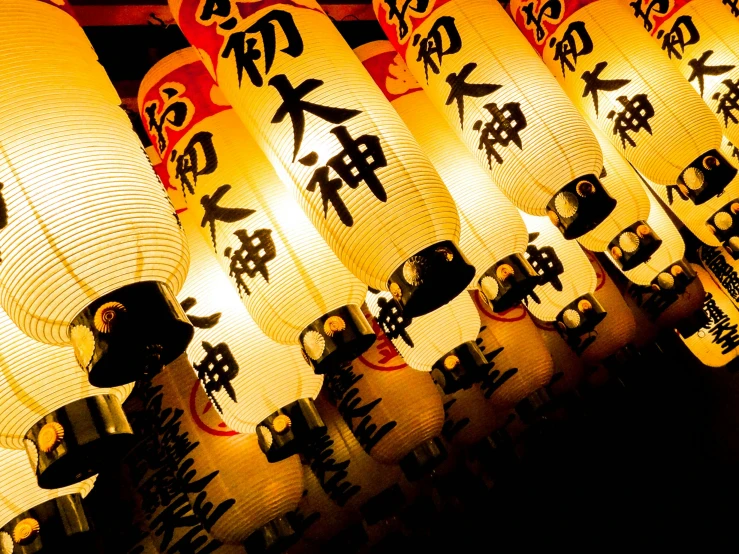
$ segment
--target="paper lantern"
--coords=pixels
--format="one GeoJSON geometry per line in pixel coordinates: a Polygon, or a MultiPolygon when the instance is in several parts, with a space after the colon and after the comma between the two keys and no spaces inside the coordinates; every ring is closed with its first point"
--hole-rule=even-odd
{"type": "Polygon", "coordinates": [[[497,314],[490,310],[476,291],[469,291],[477,309],[481,324],[476,342],[488,362],[493,364],[491,370],[482,382],[482,387],[485,394],[500,411],[511,408],[528,396],[548,383],[552,377],[553,361],[540,337],[530,316],[522,305],[497,314]]]}
{"type": "Polygon", "coordinates": [[[499,428],[503,426],[505,422],[506,410],[500,410],[487,400],[480,384],[475,384],[470,388],[462,390],[443,396],[445,418],[443,432],[445,439],[452,444],[459,447],[475,445],[499,428]]]}
{"type": "Polygon", "coordinates": [[[369,346],[375,338],[360,310],[367,289],[336,257],[296,203],[266,158],[213,83],[194,49],[190,48],[170,55],[158,63],[143,80],[139,96],[140,112],[153,143],[166,163],[167,185],[171,193],[183,193],[187,206],[256,323],[270,338],[285,344],[302,344],[319,369],[355,357],[369,346]],[[175,129],[161,129],[158,123],[174,113],[181,114],[183,123],[175,129]]]}
{"type": "Polygon", "coordinates": [[[478,166],[462,142],[458,139],[417,82],[410,74],[403,60],[388,41],[374,41],[356,48],[355,53],[385,96],[392,104],[433,164],[456,202],[461,224],[460,247],[476,270],[472,285],[482,287],[496,311],[503,311],[518,303],[533,287],[538,278],[523,256],[527,243],[527,231],[518,211],[494,184],[484,170],[478,166]]]}
{"type": "Polygon", "coordinates": [[[431,372],[434,379],[447,394],[457,390],[468,388],[486,374],[489,366],[475,342],[480,325],[480,320],[473,302],[467,294],[462,294],[443,307],[423,316],[410,318],[393,304],[390,293],[369,291],[366,298],[367,306],[385,333],[391,340],[406,363],[416,370],[431,372]]]}
{"type": "Polygon", "coordinates": [[[739,270],[739,262],[735,261],[724,249],[706,246],[700,246],[698,253],[700,261],[703,267],[728,298],[739,308],[739,270]]]}
{"type": "Polygon", "coordinates": [[[364,70],[330,20],[315,1],[244,2],[204,3],[197,0],[170,0],[171,11],[187,38],[195,47],[231,105],[282,176],[303,209],[338,257],[361,280],[377,290],[391,290],[410,316],[424,314],[449,301],[468,285],[475,273],[457,249],[460,226],[455,204],[439,177],[398,116],[364,70]]]}
{"type": "Polygon", "coordinates": [[[735,48],[739,40],[739,22],[721,8],[722,0],[687,0],[683,2],[653,6],[649,6],[649,1],[641,0],[629,4],[633,15],[660,46],[662,50],[674,63],[685,78],[689,81],[711,109],[721,124],[724,135],[734,141],[739,141],[739,124],[737,99],[739,95],[739,51],[735,48]]]}
{"type": "Polygon", "coordinates": [[[52,4],[31,0],[12,0],[4,3],[0,21],[3,38],[0,47],[0,143],[0,180],[3,184],[0,222],[5,229],[0,234],[0,305],[23,332],[40,342],[75,345],[79,362],[95,386],[115,386],[133,381],[145,371],[156,371],[183,352],[193,332],[174,298],[185,278],[189,259],[183,233],[124,111],[119,106],[120,100],[78,23],[67,12],[52,4]]]}
{"type": "Polygon", "coordinates": [[[373,346],[355,360],[327,378],[327,386],[339,412],[367,454],[381,464],[399,464],[407,474],[414,476],[426,473],[433,469],[438,459],[428,454],[439,449],[437,437],[440,433],[444,419],[443,407],[432,379],[428,373],[417,371],[406,364],[374,318],[370,319],[377,338],[373,346]]]}
{"type": "Polygon", "coordinates": [[[601,177],[602,183],[617,201],[616,208],[604,221],[593,230],[577,239],[580,245],[589,250],[602,252],[606,251],[617,266],[628,271],[650,258],[660,246],[661,240],[649,226],[647,221],[650,211],[650,202],[640,178],[629,164],[607,139],[599,129],[593,128],[602,150],[604,159],[604,168],[601,177]]]}
{"type": "Polygon", "coordinates": [[[580,337],[589,332],[607,315],[593,295],[597,284],[596,275],[579,245],[575,242],[566,240],[554,230],[545,218],[522,214],[530,234],[530,241],[527,250],[527,258],[536,271],[540,274],[541,281],[525,304],[531,315],[543,321],[556,321],[558,328],[569,337],[580,337]]]}
{"type": "Polygon", "coordinates": [[[599,224],[614,208],[615,202],[602,187],[598,179],[602,166],[602,156],[596,140],[589,128],[520,35],[497,3],[484,0],[458,0],[424,3],[398,11],[395,0],[373,0],[375,13],[386,34],[430,98],[501,189],[518,208],[531,214],[543,216],[548,213],[567,238],[576,238],[599,224]]]}
{"type": "Polygon", "coordinates": [[[537,9],[533,2],[514,0],[508,5],[514,21],[538,52],[579,110],[606,134],[614,146],[644,175],[660,185],[685,184],[692,202],[699,204],[722,192],[737,172],[720,153],[720,126],[707,106],[643,31],[621,0],[574,0],[558,2],[552,12],[542,5],[537,9]]]}
{"type": "Polygon", "coordinates": [[[554,397],[559,396],[575,389],[583,378],[584,369],[582,361],[559,333],[555,325],[550,322],[540,321],[532,317],[533,322],[537,329],[553,361],[553,374],[548,389],[554,397]]]}

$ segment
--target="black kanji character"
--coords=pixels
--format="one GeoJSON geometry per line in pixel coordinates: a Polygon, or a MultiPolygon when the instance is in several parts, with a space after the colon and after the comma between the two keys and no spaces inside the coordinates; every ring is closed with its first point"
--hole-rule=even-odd
{"type": "Polygon", "coordinates": [[[195,328],[204,329],[209,329],[215,327],[219,322],[221,316],[221,312],[217,312],[208,316],[197,316],[186,313],[198,303],[195,297],[188,297],[180,303],[183,310],[187,315],[191,323],[195,328]]]}
{"type": "Polygon", "coordinates": [[[533,13],[537,2],[531,2],[523,6],[521,10],[526,16],[525,23],[528,28],[533,23],[535,31],[535,35],[537,42],[543,41],[546,35],[546,30],[543,26],[542,22],[544,18],[554,21],[556,21],[562,16],[562,4],[560,0],[547,0],[542,6],[537,14],[533,13]]]}
{"type": "Polygon", "coordinates": [[[478,65],[473,62],[464,65],[459,74],[452,72],[447,76],[446,81],[450,87],[450,91],[446,101],[445,105],[449,105],[456,100],[459,115],[461,128],[464,128],[464,97],[468,96],[477,98],[489,95],[502,87],[502,85],[481,83],[483,84],[467,83],[466,80],[478,65]]]}
{"type": "Polygon", "coordinates": [[[189,502],[186,495],[182,494],[177,499],[167,506],[151,521],[150,528],[153,529],[156,536],[162,536],[161,547],[165,552],[174,536],[175,531],[179,528],[190,528],[198,526],[197,518],[191,510],[189,502]]]}
{"type": "Polygon", "coordinates": [[[653,12],[658,15],[666,15],[670,7],[670,0],[651,0],[647,6],[646,10],[642,10],[642,0],[635,0],[629,4],[634,10],[634,15],[638,18],[642,18],[644,26],[647,31],[651,31],[653,27],[653,24],[650,18],[651,13],[653,12]]]}
{"type": "Polygon", "coordinates": [[[5,201],[4,196],[1,192],[5,184],[0,183],[0,230],[6,227],[8,223],[8,218],[7,205],[5,201]]]}
{"type": "Polygon", "coordinates": [[[707,50],[699,58],[695,58],[688,61],[688,64],[691,68],[691,73],[688,79],[689,83],[697,79],[699,84],[700,93],[703,97],[704,89],[704,75],[719,76],[731,70],[736,66],[732,65],[720,65],[710,66],[706,64],[709,58],[714,52],[711,50],[707,50]]]}
{"type": "Polygon", "coordinates": [[[596,115],[599,116],[599,100],[598,91],[615,91],[629,83],[630,79],[601,79],[600,75],[607,66],[609,62],[604,61],[597,64],[592,71],[585,71],[580,78],[585,82],[584,90],[582,96],[584,98],[591,94],[596,115]]]}
{"type": "Polygon", "coordinates": [[[668,202],[669,205],[672,205],[674,201],[674,194],[677,194],[680,199],[684,201],[688,201],[689,197],[685,194],[683,192],[677,185],[667,185],[666,190],[668,202]]]}
{"type": "Polygon", "coordinates": [[[449,409],[457,402],[457,398],[450,398],[444,402],[443,406],[444,410],[445,418],[442,428],[442,435],[447,441],[451,441],[458,433],[470,423],[470,418],[464,417],[456,421],[452,419],[449,413],[449,409]]]}
{"type": "Polygon", "coordinates": [[[402,311],[393,301],[389,301],[383,297],[378,297],[377,304],[380,309],[377,318],[378,323],[381,327],[387,337],[391,339],[401,338],[409,347],[413,348],[414,344],[406,329],[412,323],[412,319],[405,316],[402,311]]]}
{"type": "Polygon", "coordinates": [[[416,34],[413,39],[413,46],[419,45],[419,49],[416,61],[423,61],[426,80],[428,83],[428,72],[429,66],[435,74],[439,74],[443,57],[449,55],[457,53],[461,50],[462,44],[461,37],[456,27],[455,18],[451,16],[442,16],[435,21],[425,38],[421,38],[421,34],[416,34]],[[437,61],[432,58],[435,54],[437,61]]]}
{"type": "Polygon", "coordinates": [[[682,55],[685,51],[685,47],[689,45],[696,44],[700,39],[700,35],[692,20],[692,16],[686,15],[682,15],[676,19],[670,31],[666,33],[661,28],[657,34],[657,38],[662,38],[662,49],[668,53],[668,57],[672,58],[673,54],[678,59],[682,59],[682,55]]]}
{"type": "Polygon", "coordinates": [[[725,93],[716,92],[712,98],[719,101],[717,108],[716,113],[723,116],[725,126],[728,126],[729,120],[734,123],[739,123],[737,117],[734,112],[739,111],[739,79],[733,81],[728,79],[721,82],[727,89],[725,93]]]}
{"type": "Polygon", "coordinates": [[[307,79],[294,88],[285,74],[280,74],[271,78],[268,84],[278,91],[283,101],[270,122],[274,124],[282,122],[286,116],[290,117],[293,128],[294,141],[293,162],[301,147],[305,129],[305,111],[336,125],[340,124],[359,114],[362,110],[356,110],[324,106],[302,100],[305,96],[322,85],[323,81],[316,79],[307,79]]]}
{"type": "Polygon", "coordinates": [[[569,24],[562,37],[558,42],[554,36],[550,41],[550,47],[555,46],[554,61],[559,61],[563,77],[566,75],[566,70],[575,71],[578,58],[593,52],[593,43],[583,21],[574,21],[569,24]]]}
{"type": "Polygon", "coordinates": [[[713,337],[712,342],[718,345],[722,348],[722,354],[726,354],[731,351],[739,347],[739,335],[738,326],[735,322],[733,325],[727,315],[723,319],[713,324],[709,332],[713,337]]]}
{"type": "Polygon", "coordinates": [[[176,149],[172,151],[171,159],[176,159],[175,178],[181,181],[183,195],[194,194],[198,176],[211,174],[218,168],[218,160],[216,151],[213,144],[213,134],[204,130],[193,135],[187,145],[178,157],[176,149]],[[202,159],[199,153],[202,152],[202,159]],[[201,167],[201,158],[203,162],[201,167]]]}
{"type": "Polygon", "coordinates": [[[148,130],[155,133],[157,137],[157,144],[159,152],[165,152],[167,145],[166,128],[171,127],[177,129],[181,128],[185,123],[187,119],[189,109],[188,104],[178,99],[172,101],[181,91],[171,87],[162,89],[162,93],[167,97],[166,102],[167,103],[161,114],[157,117],[157,110],[159,106],[159,102],[155,101],[146,106],[144,109],[147,119],[148,130]]]}
{"type": "Polygon", "coordinates": [[[231,381],[239,375],[239,367],[230,349],[226,343],[220,343],[215,346],[206,341],[202,341],[202,346],[206,353],[203,359],[193,366],[209,398],[216,409],[222,414],[222,410],[214,394],[224,389],[233,402],[237,402],[236,394],[231,381]]]}
{"type": "Polygon", "coordinates": [[[236,282],[239,291],[247,295],[251,293],[242,275],[246,274],[249,278],[254,278],[258,272],[269,283],[267,263],[275,258],[276,250],[271,235],[272,229],[258,229],[250,236],[246,230],[240,229],[234,233],[241,243],[240,247],[234,251],[229,246],[224,252],[224,256],[231,258],[229,274],[236,282]]]}
{"type": "Polygon", "coordinates": [[[424,13],[428,8],[429,0],[416,0],[415,6],[411,5],[414,0],[402,0],[402,7],[398,9],[397,0],[383,0],[387,7],[388,11],[388,20],[392,22],[393,18],[398,20],[398,36],[402,41],[409,31],[409,25],[406,19],[406,14],[408,10],[418,13],[424,13]]]}
{"type": "Polygon", "coordinates": [[[227,17],[231,11],[231,0],[205,0],[199,18],[202,21],[208,21],[215,15],[219,17],[227,17]]]}
{"type": "Polygon", "coordinates": [[[244,31],[235,32],[230,35],[222,53],[221,57],[227,60],[233,53],[236,64],[239,84],[240,87],[245,70],[252,84],[258,87],[263,86],[263,78],[258,69],[255,62],[262,57],[262,51],[256,48],[257,39],[252,37],[247,38],[247,35],[260,34],[264,51],[265,75],[269,73],[274,61],[277,43],[275,23],[279,25],[282,30],[287,41],[287,46],[279,50],[294,58],[300,56],[304,49],[303,40],[291,14],[286,11],[277,9],[269,12],[244,31]]]}
{"type": "Polygon", "coordinates": [[[618,134],[621,140],[622,146],[625,150],[627,141],[632,147],[636,147],[636,142],[628,133],[632,132],[637,133],[643,129],[651,135],[652,131],[649,121],[655,114],[653,107],[648,99],[646,94],[636,94],[631,100],[626,96],[618,96],[617,101],[623,106],[623,110],[619,112],[613,110],[606,116],[614,121],[613,135],[618,134]]]}
{"type": "Polygon", "coordinates": [[[490,103],[483,106],[491,115],[491,120],[487,122],[478,119],[473,126],[473,130],[480,132],[480,136],[478,149],[485,149],[489,166],[491,169],[493,156],[498,164],[503,164],[503,159],[497,151],[494,146],[508,147],[510,143],[515,144],[519,149],[523,150],[520,133],[528,125],[519,103],[510,102],[505,104],[500,109],[496,103],[490,103]]]}
{"type": "Polygon", "coordinates": [[[244,208],[232,208],[220,206],[217,204],[231,188],[230,184],[221,185],[212,195],[202,195],[200,202],[204,209],[203,217],[200,223],[201,227],[209,226],[214,249],[216,249],[216,221],[231,223],[242,220],[255,213],[255,210],[244,208]]]}
{"type": "Polygon", "coordinates": [[[538,237],[539,233],[533,233],[529,235],[529,244],[526,251],[526,258],[532,267],[540,276],[539,287],[550,283],[556,291],[563,291],[563,286],[559,276],[564,273],[564,268],[562,263],[553,247],[549,246],[538,247],[532,243],[538,237]]]}
{"type": "MultiPolygon", "coordinates": [[[[343,185],[343,181],[339,178],[329,178],[330,171],[328,166],[321,166],[315,170],[306,188],[309,191],[314,193],[317,187],[320,192],[322,200],[324,215],[325,219],[327,216],[329,203],[332,205],[340,220],[344,225],[349,227],[353,226],[354,221],[352,216],[338,192],[343,185]]],[[[313,152],[300,160],[299,161],[304,165],[310,166],[315,164],[318,158],[317,153],[313,152]]]]}
{"type": "Polygon", "coordinates": [[[355,485],[348,480],[348,468],[350,464],[350,459],[337,462],[334,457],[333,442],[327,431],[310,446],[307,453],[311,460],[310,467],[324,491],[338,505],[342,507],[355,495],[362,489],[359,485],[355,485]]]}
{"type": "Polygon", "coordinates": [[[729,6],[731,12],[734,17],[739,17],[739,0],[722,0],[722,4],[729,6]]]}

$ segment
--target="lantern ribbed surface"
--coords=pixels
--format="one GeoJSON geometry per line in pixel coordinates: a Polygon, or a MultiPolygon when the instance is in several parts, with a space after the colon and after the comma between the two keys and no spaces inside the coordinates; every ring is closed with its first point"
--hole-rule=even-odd
{"type": "Polygon", "coordinates": [[[561,18],[555,22],[545,21],[539,33],[530,22],[527,26],[523,0],[513,0],[509,7],[513,19],[535,48],[541,53],[543,60],[568,94],[573,104],[604,132],[614,146],[643,174],[660,185],[674,184],[683,170],[697,158],[709,150],[720,148],[721,128],[711,112],[690,85],[665,58],[657,44],[647,37],[622,0],[563,0],[561,18]],[[637,114],[636,119],[630,119],[628,114],[637,114]]]}
{"type": "MultiPolygon", "coordinates": [[[[391,339],[401,356],[411,368],[421,371],[431,371],[433,364],[450,351],[465,342],[475,341],[480,325],[480,320],[474,304],[467,293],[462,293],[450,302],[428,314],[413,318],[405,330],[406,335],[391,339]]],[[[375,293],[368,291],[366,299],[367,306],[374,317],[381,320],[381,315],[394,304],[392,296],[385,292],[375,293]]]]}
{"type": "Polygon", "coordinates": [[[84,498],[92,489],[97,476],[89,478],[70,486],[59,489],[42,489],[38,487],[35,474],[30,467],[26,451],[0,449],[0,513],[0,527],[27,510],[45,502],[63,496],[73,494],[79,494],[84,498]]]}
{"type": "Polygon", "coordinates": [[[156,281],[166,284],[176,294],[184,280],[189,262],[185,241],[175,217],[112,86],[79,24],[65,11],[35,0],[11,0],[4,2],[0,22],[0,180],[8,214],[8,225],[0,234],[0,304],[23,332],[40,341],[53,344],[69,343],[69,323],[95,299],[120,287],[140,281],[156,281]]]}
{"type": "Polygon", "coordinates": [[[494,431],[503,426],[507,412],[498,408],[486,399],[480,385],[476,384],[469,388],[452,393],[443,397],[446,417],[444,431],[447,440],[458,446],[471,446],[483,440],[494,431]]]}
{"type": "Polygon", "coordinates": [[[433,105],[428,96],[412,76],[402,58],[388,41],[375,41],[356,48],[355,53],[398,113],[436,169],[456,202],[461,224],[460,247],[470,263],[475,266],[476,272],[472,287],[477,283],[485,271],[502,258],[514,254],[523,254],[527,244],[527,233],[526,228],[517,210],[495,185],[483,169],[479,167],[466,148],[433,105]]]}
{"type": "MultiPolygon", "coordinates": [[[[189,122],[176,130],[159,154],[166,163],[168,186],[179,189],[186,197],[188,207],[225,271],[231,278],[249,312],[262,330],[275,341],[298,345],[301,330],[326,313],[346,305],[362,306],[367,289],[336,257],[296,203],[261,150],[213,83],[194,49],[190,48],[170,55],[152,68],[142,83],[139,100],[141,113],[146,114],[153,106],[161,115],[172,103],[162,91],[176,85],[181,91],[175,98],[193,112],[189,122]],[[264,244],[265,252],[257,252],[252,261],[253,265],[264,264],[263,272],[238,273],[236,253],[241,246],[244,231],[250,240],[264,244]],[[208,200],[218,197],[224,191],[217,204],[236,215],[215,220],[205,207],[208,200]],[[187,164],[193,164],[194,170],[181,170],[187,164]],[[208,168],[209,159],[214,161],[215,168],[208,168]],[[274,257],[269,259],[269,247],[274,257]]],[[[156,129],[145,114],[144,123],[154,144],[159,144],[156,129]]]]}
{"type": "MultiPolygon", "coordinates": [[[[546,282],[535,287],[534,292],[538,298],[538,302],[530,296],[527,300],[526,306],[531,315],[543,321],[555,321],[557,316],[568,304],[584,294],[593,293],[597,284],[596,276],[585,254],[577,242],[565,240],[547,217],[537,217],[522,213],[531,239],[526,255],[536,270],[538,266],[532,263],[532,258],[542,258],[542,264],[546,265],[551,254],[561,263],[561,271],[553,271],[558,274],[546,279],[546,282]]],[[[551,274],[552,272],[543,267],[541,271],[551,274]]]]}
{"type": "Polygon", "coordinates": [[[541,321],[531,318],[553,361],[553,374],[548,389],[556,396],[574,390],[579,384],[583,377],[584,369],[583,362],[561,336],[553,323],[541,321]]]}
{"type": "Polygon", "coordinates": [[[387,0],[373,0],[373,7],[383,29],[431,100],[500,188],[519,209],[535,215],[545,215],[547,202],[570,181],[587,174],[599,175],[602,165],[602,156],[596,140],[589,128],[498,3],[485,0],[457,0],[430,2],[422,13],[408,9],[404,22],[407,26],[404,33],[399,29],[397,17],[390,16],[387,0]],[[462,82],[488,87],[455,100],[448,80],[458,77],[458,86],[463,87],[462,82]],[[508,139],[486,131],[496,124],[518,127],[519,138],[508,139]],[[434,41],[443,40],[444,56],[433,54],[434,41]],[[491,137],[495,153],[488,152],[486,144],[491,137]],[[460,41],[451,42],[454,27],[460,41]],[[499,116],[507,114],[512,122],[503,122],[499,116]],[[463,102],[463,115],[459,106],[463,102]]]}
{"type": "Polygon", "coordinates": [[[267,2],[231,3],[229,15],[203,15],[204,5],[198,0],[170,0],[171,10],[187,39],[197,48],[231,105],[285,181],[304,211],[339,258],[360,280],[375,288],[386,291],[391,274],[410,257],[439,241],[459,242],[459,221],[455,204],[430,162],[321,8],[313,0],[267,2]],[[248,69],[238,69],[235,59],[248,41],[258,41],[260,51],[268,51],[259,29],[281,29],[280,42],[248,69]],[[312,105],[300,115],[302,106],[292,101],[296,96],[312,105]],[[230,18],[236,24],[225,31],[215,26],[230,18]]]}

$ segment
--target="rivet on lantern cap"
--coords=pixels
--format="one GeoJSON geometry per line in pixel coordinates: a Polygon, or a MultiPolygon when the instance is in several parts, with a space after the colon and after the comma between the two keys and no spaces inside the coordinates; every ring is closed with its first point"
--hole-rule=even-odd
{"type": "Polygon", "coordinates": [[[406,316],[411,318],[429,313],[449,302],[465,289],[473,278],[475,271],[474,267],[468,263],[454,244],[448,241],[444,241],[428,247],[409,258],[394,271],[388,282],[388,288],[395,299],[401,306],[406,316]]]}
{"type": "Polygon", "coordinates": [[[274,519],[250,535],[244,542],[244,546],[249,554],[277,554],[283,552],[296,543],[301,536],[295,529],[288,515],[285,515],[274,519]]]}
{"type": "Polygon", "coordinates": [[[678,185],[680,189],[694,204],[699,205],[722,193],[726,187],[737,174],[737,169],[732,166],[718,150],[711,149],[694,160],[689,166],[684,169],[678,178],[678,185]]]}
{"type": "Polygon", "coordinates": [[[597,324],[601,322],[606,316],[606,312],[592,294],[588,293],[581,296],[571,302],[562,309],[556,317],[557,327],[561,333],[567,338],[571,338],[580,336],[593,330],[597,324]]]}
{"type": "Polygon", "coordinates": [[[731,255],[733,259],[739,259],[739,199],[733,199],[718,210],[707,220],[707,225],[716,238],[722,242],[725,249],[731,255]]]}
{"type": "Polygon", "coordinates": [[[399,465],[404,474],[409,481],[416,481],[431,473],[435,469],[444,462],[447,456],[446,450],[440,438],[436,437],[421,444],[400,460],[399,465]]]}
{"type": "Polygon", "coordinates": [[[372,525],[395,516],[402,509],[406,502],[406,498],[398,484],[394,484],[366,501],[359,509],[365,521],[368,525],[372,525]]]}
{"type": "Polygon", "coordinates": [[[645,221],[638,221],[624,229],[609,243],[608,248],[615,263],[623,271],[628,271],[645,262],[655,253],[663,242],[650,226],[645,221]]]}
{"type": "Polygon", "coordinates": [[[376,338],[371,326],[362,312],[360,307],[355,305],[348,305],[329,312],[314,321],[301,332],[300,339],[304,352],[311,361],[317,374],[329,373],[337,368],[344,362],[353,360],[371,347],[376,338]]]}
{"type": "Polygon", "coordinates": [[[25,435],[26,447],[32,466],[36,473],[39,488],[52,489],[67,486],[99,473],[109,461],[126,452],[133,445],[134,437],[119,400],[110,395],[98,395],[78,400],[60,408],[40,420],[25,435]]]}
{"type": "Polygon", "coordinates": [[[496,312],[502,312],[520,303],[535,287],[540,282],[540,277],[522,254],[514,254],[501,259],[484,273],[479,282],[479,286],[491,308],[496,312]]]}
{"type": "Polygon", "coordinates": [[[684,293],[689,284],[696,278],[696,273],[687,261],[683,259],[668,266],[655,277],[651,283],[651,288],[656,292],[667,295],[678,295],[684,293]]]}
{"type": "Polygon", "coordinates": [[[616,205],[616,200],[609,195],[595,175],[589,174],[574,180],[565,185],[558,193],[553,196],[547,205],[547,212],[552,222],[560,231],[566,239],[575,239],[585,234],[600,224],[612,212],[616,205]]]}
{"type": "Polygon", "coordinates": [[[87,371],[91,385],[102,387],[116,386],[132,382],[147,374],[152,375],[183,353],[193,336],[193,328],[177,300],[166,285],[151,280],[125,286],[98,299],[77,315],[70,325],[70,336],[77,360],[81,367],[87,371]]]}
{"type": "Polygon", "coordinates": [[[475,342],[469,341],[456,347],[445,354],[434,363],[431,374],[434,380],[447,395],[460,390],[470,388],[473,384],[482,380],[492,366],[486,359],[475,342]]]}
{"type": "Polygon", "coordinates": [[[260,422],[257,427],[257,433],[260,447],[265,454],[269,462],[275,462],[283,460],[297,453],[305,451],[308,446],[325,433],[326,427],[312,399],[300,399],[281,408],[260,422]]]}

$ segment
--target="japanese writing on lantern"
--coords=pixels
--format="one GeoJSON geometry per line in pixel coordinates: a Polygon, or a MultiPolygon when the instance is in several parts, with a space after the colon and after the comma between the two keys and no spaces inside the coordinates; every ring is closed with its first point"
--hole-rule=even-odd
{"type": "Polygon", "coordinates": [[[387,7],[388,13],[388,19],[391,23],[393,19],[397,19],[397,30],[398,38],[402,40],[407,36],[410,29],[409,22],[406,16],[409,16],[414,13],[419,15],[425,12],[429,6],[429,0],[382,0],[387,7]],[[410,10],[411,14],[408,13],[410,10]]]}
{"type": "Polygon", "coordinates": [[[737,323],[732,323],[729,317],[717,304],[711,293],[707,291],[704,301],[703,308],[708,320],[702,329],[708,332],[712,337],[712,343],[721,347],[722,354],[726,354],[731,351],[739,347],[739,333],[737,323]]]}
{"type": "Polygon", "coordinates": [[[731,12],[734,17],[739,17],[739,0],[722,0],[722,3],[730,7],[731,12]]]}
{"type": "Polygon", "coordinates": [[[736,158],[739,160],[739,149],[730,142],[728,142],[728,147],[731,148],[731,157],[736,158]]]}
{"type": "Polygon", "coordinates": [[[164,153],[168,144],[167,129],[179,130],[183,128],[189,120],[189,116],[192,112],[190,102],[180,98],[184,88],[174,84],[171,86],[166,86],[160,91],[164,96],[164,104],[159,114],[160,105],[159,101],[153,101],[146,105],[144,109],[147,122],[148,130],[156,136],[157,142],[157,147],[160,153],[164,153]]]}
{"type": "Polygon", "coordinates": [[[546,38],[547,31],[543,25],[544,18],[554,22],[558,21],[562,17],[563,7],[561,0],[546,0],[536,14],[535,9],[537,2],[531,2],[523,6],[521,10],[525,15],[525,25],[529,28],[533,27],[536,41],[540,43],[546,38]]]}
{"type": "Polygon", "coordinates": [[[686,15],[682,15],[675,20],[670,30],[666,32],[662,29],[658,30],[657,37],[662,39],[662,49],[667,52],[669,58],[673,58],[682,59],[686,46],[696,44],[700,39],[700,35],[698,30],[692,20],[692,16],[686,15]]]}
{"type": "Polygon", "coordinates": [[[412,323],[412,319],[405,316],[403,312],[394,301],[378,296],[377,301],[379,312],[377,318],[378,323],[388,338],[393,339],[401,338],[406,344],[412,348],[414,347],[414,343],[411,338],[406,329],[412,323]]]}
{"type": "Polygon", "coordinates": [[[719,76],[732,70],[735,66],[733,65],[708,65],[708,60],[714,52],[711,50],[707,50],[698,58],[689,60],[688,63],[691,68],[691,73],[688,79],[691,82],[697,79],[698,81],[700,94],[703,96],[704,90],[704,78],[706,75],[715,76],[719,76]]]}
{"type": "Polygon", "coordinates": [[[387,422],[379,427],[373,422],[371,413],[382,401],[381,396],[364,404],[359,390],[355,385],[363,379],[364,375],[355,373],[352,365],[348,364],[331,374],[328,380],[328,387],[338,403],[338,410],[360,444],[369,455],[372,450],[391,430],[397,426],[397,422],[393,420],[387,422]]]}
{"type": "Polygon", "coordinates": [[[727,79],[721,82],[725,89],[724,93],[720,91],[715,93],[712,98],[718,101],[716,113],[723,116],[724,126],[728,126],[730,120],[734,124],[739,123],[737,116],[737,112],[739,112],[739,79],[733,80],[727,79]]]}
{"type": "Polygon", "coordinates": [[[486,398],[489,398],[519,371],[517,368],[510,368],[503,371],[495,368],[495,358],[504,351],[505,347],[501,346],[490,351],[486,351],[487,349],[483,336],[484,331],[488,328],[484,325],[480,327],[476,342],[477,346],[484,355],[489,365],[487,373],[483,377],[480,382],[480,386],[486,398]]]}
{"type": "Polygon", "coordinates": [[[442,435],[447,441],[451,441],[456,435],[470,423],[470,417],[463,417],[457,420],[453,419],[450,413],[450,409],[457,401],[457,399],[452,397],[447,397],[444,401],[443,405],[445,418],[442,428],[442,435]]]}
{"type": "Polygon", "coordinates": [[[342,507],[356,494],[361,490],[361,486],[353,484],[348,479],[348,468],[352,462],[348,459],[341,461],[336,461],[333,447],[334,443],[327,431],[310,446],[310,467],[325,493],[337,504],[342,507]]]}
{"type": "Polygon", "coordinates": [[[414,35],[412,44],[419,47],[416,61],[422,62],[424,66],[425,75],[427,83],[429,78],[429,67],[434,74],[439,74],[444,56],[458,53],[461,49],[462,45],[461,37],[456,27],[455,18],[451,16],[441,16],[433,24],[425,37],[423,37],[419,34],[414,35]]]}
{"type": "MultiPolygon", "coordinates": [[[[540,278],[538,286],[543,286],[549,284],[557,291],[563,291],[563,285],[559,277],[564,273],[564,268],[562,263],[553,247],[549,246],[538,247],[533,243],[539,235],[539,233],[529,233],[529,243],[525,255],[527,260],[535,271],[539,274],[540,278]]],[[[541,301],[536,293],[533,291],[528,295],[535,303],[541,303],[541,301]]],[[[524,299],[524,303],[528,306],[528,297],[524,299]]]]}
{"type": "Polygon", "coordinates": [[[569,24],[561,39],[558,41],[553,37],[550,42],[550,45],[555,47],[554,61],[559,61],[563,77],[566,76],[566,70],[574,72],[579,57],[592,53],[593,49],[593,42],[585,27],[584,21],[574,21],[569,24]]]}
{"type": "Polygon", "coordinates": [[[633,8],[635,16],[643,20],[643,25],[647,31],[651,31],[654,25],[651,16],[653,15],[663,15],[667,14],[670,7],[670,0],[650,0],[645,9],[642,7],[642,0],[635,0],[629,4],[633,8]]]}
{"type": "Polygon", "coordinates": [[[213,143],[213,134],[204,130],[193,135],[180,155],[174,149],[171,155],[175,161],[175,178],[180,180],[183,194],[186,198],[188,193],[194,195],[198,176],[211,174],[218,168],[218,158],[213,143]]]}
{"type": "Polygon", "coordinates": [[[713,274],[723,288],[734,301],[735,303],[739,304],[739,274],[736,270],[726,259],[719,248],[702,245],[699,253],[702,264],[713,274]]]}

